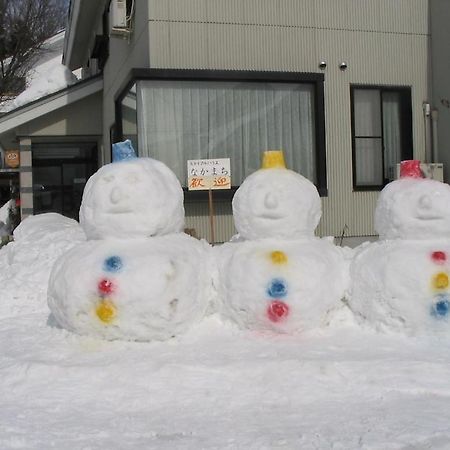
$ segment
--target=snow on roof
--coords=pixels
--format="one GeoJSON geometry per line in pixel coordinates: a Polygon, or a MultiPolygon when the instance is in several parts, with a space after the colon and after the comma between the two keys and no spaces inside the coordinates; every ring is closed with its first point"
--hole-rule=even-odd
{"type": "Polygon", "coordinates": [[[39,52],[39,56],[36,62],[29,71],[27,75],[27,88],[15,98],[4,102],[0,106],[0,112],[9,112],[23,105],[65,88],[77,81],[78,77],[62,64],[62,59],[65,31],[63,30],[46,40],[42,48],[39,52]]]}

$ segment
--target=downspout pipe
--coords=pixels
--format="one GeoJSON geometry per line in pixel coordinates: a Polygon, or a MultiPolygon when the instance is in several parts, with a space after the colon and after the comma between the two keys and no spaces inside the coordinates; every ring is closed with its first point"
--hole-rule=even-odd
{"type": "Polygon", "coordinates": [[[435,162],[439,162],[438,148],[438,118],[439,114],[437,109],[433,109],[431,112],[432,134],[432,162],[437,163],[435,162]]]}

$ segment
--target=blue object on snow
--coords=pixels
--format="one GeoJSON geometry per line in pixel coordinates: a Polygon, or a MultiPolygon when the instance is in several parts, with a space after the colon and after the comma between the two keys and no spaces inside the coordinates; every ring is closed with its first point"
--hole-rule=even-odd
{"type": "Polygon", "coordinates": [[[112,144],[112,158],[113,162],[116,162],[131,159],[138,158],[130,140],[128,139],[124,141],[112,144]]]}
{"type": "Polygon", "coordinates": [[[270,284],[267,290],[268,295],[272,298],[282,298],[286,296],[287,294],[287,289],[285,281],[280,279],[273,279],[270,283],[270,284]]]}
{"type": "Polygon", "coordinates": [[[119,272],[122,268],[123,264],[122,259],[118,256],[111,256],[106,259],[103,266],[104,270],[108,272],[119,272]]]}
{"type": "Polygon", "coordinates": [[[445,299],[445,296],[440,296],[442,299],[437,302],[433,305],[432,312],[433,315],[437,317],[444,317],[448,315],[450,310],[450,305],[449,301],[445,299]]]}

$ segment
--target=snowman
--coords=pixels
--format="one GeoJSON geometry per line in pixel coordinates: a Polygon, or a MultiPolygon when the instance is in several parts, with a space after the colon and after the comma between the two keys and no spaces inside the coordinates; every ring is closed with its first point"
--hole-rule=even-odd
{"type": "Polygon", "coordinates": [[[362,245],[357,251],[351,266],[351,285],[349,305],[357,315],[381,329],[389,328],[409,332],[430,332],[450,330],[449,316],[450,310],[450,186],[439,181],[422,178],[419,161],[402,161],[401,168],[401,178],[388,184],[381,192],[375,212],[375,228],[379,235],[380,240],[375,243],[362,245]]]}
{"type": "Polygon", "coordinates": [[[218,263],[218,278],[216,282],[219,294],[219,306],[223,315],[244,329],[282,333],[298,332],[325,325],[332,311],[339,307],[346,287],[347,277],[346,263],[341,249],[334,246],[330,239],[320,239],[313,235],[321,216],[321,201],[316,188],[310,181],[297,173],[286,168],[281,150],[264,152],[262,168],[246,178],[235,194],[232,204],[235,226],[238,232],[238,238],[215,249],[218,263]]]}
{"type": "Polygon", "coordinates": [[[59,325],[77,333],[105,338],[143,341],[164,340],[183,333],[204,316],[208,304],[210,279],[208,275],[208,245],[182,233],[184,221],[183,194],[181,186],[173,172],[161,162],[150,158],[129,158],[103,166],[89,179],[84,190],[80,212],[80,221],[88,240],[72,249],[56,262],[49,279],[48,302],[51,312],[59,325]]]}

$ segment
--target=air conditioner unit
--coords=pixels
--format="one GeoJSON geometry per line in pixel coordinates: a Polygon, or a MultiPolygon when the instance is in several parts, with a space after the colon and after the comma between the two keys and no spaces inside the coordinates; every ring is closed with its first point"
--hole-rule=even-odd
{"type": "MultiPolygon", "coordinates": [[[[433,179],[439,181],[443,182],[443,163],[421,163],[420,168],[425,178],[433,179]]],[[[396,164],[396,179],[400,178],[400,164],[396,164]]]]}
{"type": "Polygon", "coordinates": [[[111,5],[110,14],[111,24],[112,28],[127,28],[127,17],[126,0],[112,0],[111,5]]]}

